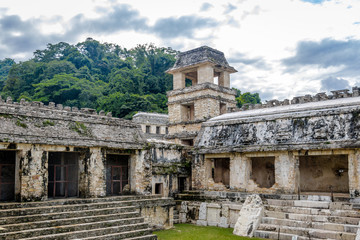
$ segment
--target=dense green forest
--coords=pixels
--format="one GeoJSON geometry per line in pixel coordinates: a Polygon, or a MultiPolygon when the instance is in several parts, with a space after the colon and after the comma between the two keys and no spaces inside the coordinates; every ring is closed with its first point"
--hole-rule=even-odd
{"type": "MultiPolygon", "coordinates": [[[[0,95],[4,98],[11,96],[16,102],[23,98],[29,101],[53,102],[67,106],[85,107],[111,111],[114,116],[130,119],[137,111],[167,113],[167,102],[166,91],[172,90],[172,76],[164,72],[174,64],[177,51],[170,48],[160,48],[151,44],[138,46],[132,49],[123,48],[115,44],[101,43],[90,38],[83,42],[73,45],[63,42],[55,44],[48,44],[45,50],[35,50],[33,58],[27,61],[17,63],[9,58],[0,61],[0,95]]],[[[255,103],[260,102],[259,94],[243,93],[237,90],[238,107],[247,102],[255,103]]]]}

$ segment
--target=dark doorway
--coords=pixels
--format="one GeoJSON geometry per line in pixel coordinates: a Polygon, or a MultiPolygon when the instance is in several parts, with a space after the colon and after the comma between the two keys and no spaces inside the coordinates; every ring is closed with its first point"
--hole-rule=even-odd
{"type": "Polygon", "coordinates": [[[15,196],[15,166],[16,152],[14,151],[0,151],[0,200],[3,201],[10,201],[14,200],[15,196]]]}
{"type": "Polygon", "coordinates": [[[76,153],[52,152],[50,152],[48,164],[49,168],[48,173],[48,198],[65,197],[74,197],[78,196],[78,154],[76,153]]]}
{"type": "Polygon", "coordinates": [[[178,190],[180,193],[184,191],[185,189],[186,191],[186,177],[178,177],[178,190]]]}
{"type": "Polygon", "coordinates": [[[275,157],[253,157],[252,159],[251,157],[252,167],[252,175],[251,179],[261,188],[271,188],[275,183],[275,157]]]}
{"type": "Polygon", "coordinates": [[[215,183],[222,183],[227,187],[229,187],[230,183],[230,159],[226,158],[220,158],[218,159],[214,159],[213,174],[213,178],[215,183]]]}
{"type": "Polygon", "coordinates": [[[349,193],[349,187],[348,164],[348,155],[325,155],[323,156],[300,156],[299,161],[300,159],[300,192],[324,192],[345,193],[349,193]]]}
{"type": "Polygon", "coordinates": [[[107,155],[107,159],[106,176],[107,182],[106,187],[107,195],[121,195],[123,192],[125,186],[129,183],[128,176],[128,168],[129,156],[127,155],[107,155]]]}
{"type": "Polygon", "coordinates": [[[163,183],[155,183],[155,194],[163,194],[163,183]]]}

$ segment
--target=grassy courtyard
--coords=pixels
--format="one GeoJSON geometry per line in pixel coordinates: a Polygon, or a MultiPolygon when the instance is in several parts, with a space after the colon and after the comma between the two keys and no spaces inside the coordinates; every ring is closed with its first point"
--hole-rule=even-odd
{"type": "MultiPolygon", "coordinates": [[[[245,237],[240,237],[232,234],[233,230],[232,228],[206,227],[189,224],[175,224],[173,229],[153,232],[157,235],[159,240],[175,240],[173,239],[180,240],[240,240],[250,239],[245,237]]],[[[256,238],[252,238],[252,240],[256,240],[256,238]]]]}

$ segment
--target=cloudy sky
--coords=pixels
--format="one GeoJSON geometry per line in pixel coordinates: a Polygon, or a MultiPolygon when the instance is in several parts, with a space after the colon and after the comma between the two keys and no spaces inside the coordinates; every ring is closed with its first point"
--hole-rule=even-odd
{"type": "Polygon", "coordinates": [[[0,59],[11,57],[18,61],[30,59],[35,49],[44,49],[48,43],[56,43],[63,41],[74,44],[91,37],[101,42],[111,42],[127,48],[146,43],[153,43],[158,46],[171,47],[177,50],[184,51],[204,45],[212,47],[224,52],[230,64],[239,71],[232,75],[232,86],[244,91],[259,92],[262,100],[281,99],[324,91],[349,88],[360,84],[360,0],[224,0],[131,0],[127,1],[111,0],[0,0],[0,59]]]}

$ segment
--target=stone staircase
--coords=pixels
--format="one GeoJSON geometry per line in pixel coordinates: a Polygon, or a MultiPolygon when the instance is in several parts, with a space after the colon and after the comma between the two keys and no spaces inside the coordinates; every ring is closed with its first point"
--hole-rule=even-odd
{"type": "Polygon", "coordinates": [[[352,204],[348,202],[331,202],[330,199],[322,199],[322,201],[306,200],[285,200],[267,199],[265,205],[265,212],[260,225],[255,232],[255,237],[264,238],[291,240],[294,236],[298,239],[327,239],[350,240],[354,240],[358,229],[358,225],[360,218],[360,211],[353,208],[352,204]]]}
{"type": "Polygon", "coordinates": [[[165,200],[157,196],[120,196],[114,197],[83,199],[65,199],[40,202],[16,203],[0,203],[0,239],[84,239],[134,239],[149,240],[157,239],[156,235],[152,235],[152,230],[138,211],[138,207],[165,200]]]}

